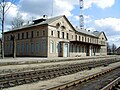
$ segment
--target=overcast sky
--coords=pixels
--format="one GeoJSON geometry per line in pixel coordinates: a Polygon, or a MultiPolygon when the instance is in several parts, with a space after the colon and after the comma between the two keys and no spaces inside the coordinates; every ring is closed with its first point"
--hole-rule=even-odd
{"type": "MultiPolygon", "coordinates": [[[[22,16],[25,21],[35,19],[42,17],[42,15],[48,15],[48,17],[50,17],[62,15],[66,15],[69,20],[74,26],[78,26],[79,24],[79,17],[78,17],[80,12],[79,5],[79,0],[16,0],[16,2],[12,4],[12,6],[9,10],[5,20],[6,26],[5,24],[5,28],[7,31],[9,27],[10,29],[10,21],[16,16],[17,12],[21,13],[22,16]],[[52,4],[53,1],[53,6],[52,4]],[[52,9],[53,7],[53,11],[52,9]]],[[[104,31],[108,39],[108,42],[116,44],[118,46],[120,46],[120,4],[120,0],[84,0],[84,11],[85,24],[85,28],[91,29],[91,31],[95,30],[100,31],[104,31]]],[[[9,3],[10,5],[10,2],[9,3]]]]}

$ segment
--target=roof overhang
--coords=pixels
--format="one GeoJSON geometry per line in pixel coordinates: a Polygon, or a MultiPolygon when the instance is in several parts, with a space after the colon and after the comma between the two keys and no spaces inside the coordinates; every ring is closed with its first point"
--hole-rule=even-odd
{"type": "Polygon", "coordinates": [[[81,44],[93,45],[100,46],[104,46],[104,45],[92,43],[85,42],[79,41],[70,41],[70,43],[74,43],[81,44]]]}
{"type": "Polygon", "coordinates": [[[68,41],[60,41],[60,43],[71,43],[68,41]]]}

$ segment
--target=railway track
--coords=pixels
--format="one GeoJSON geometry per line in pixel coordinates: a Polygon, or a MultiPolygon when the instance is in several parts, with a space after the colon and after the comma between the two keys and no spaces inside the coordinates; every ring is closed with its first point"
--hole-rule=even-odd
{"type": "Polygon", "coordinates": [[[80,79],[70,82],[68,82],[64,84],[53,87],[46,89],[47,90],[119,90],[119,86],[120,82],[118,82],[120,79],[120,78],[118,78],[120,75],[120,66],[113,68],[99,72],[94,74],[80,79]],[[114,81],[112,80],[117,79],[114,81]],[[113,83],[110,83],[111,82],[113,83]],[[111,84],[108,84],[109,83],[111,84]],[[104,87],[105,86],[107,87],[104,87]]]}
{"type": "Polygon", "coordinates": [[[111,82],[107,85],[100,90],[120,90],[120,75],[119,77],[111,82]]]}
{"type": "Polygon", "coordinates": [[[38,70],[30,71],[15,73],[0,75],[0,89],[12,87],[19,85],[30,83],[35,82],[42,80],[52,79],[53,78],[61,76],[66,75],[72,74],[86,69],[89,69],[101,66],[104,66],[102,65],[106,66],[112,63],[119,62],[120,60],[118,59],[113,59],[115,60],[108,59],[110,60],[95,61],[84,63],[77,64],[66,66],[60,68],[56,68],[43,70],[38,70]]]}

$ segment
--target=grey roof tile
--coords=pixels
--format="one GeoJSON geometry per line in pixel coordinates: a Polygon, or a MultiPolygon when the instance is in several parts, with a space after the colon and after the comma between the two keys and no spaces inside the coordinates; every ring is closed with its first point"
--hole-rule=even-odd
{"type": "Polygon", "coordinates": [[[76,31],[77,31],[84,34],[89,35],[95,37],[97,36],[95,35],[91,32],[87,31],[84,29],[76,29],[76,31]]]}
{"type": "MultiPolygon", "coordinates": [[[[9,32],[10,32],[22,29],[31,27],[41,25],[49,24],[59,19],[60,18],[66,16],[64,15],[60,15],[62,16],[58,16],[48,19],[46,19],[46,20],[36,24],[30,23],[32,24],[25,25],[19,28],[14,29],[10,31],[6,31],[9,32]]],[[[97,31],[93,32],[89,32],[84,29],[77,29],[73,28],[78,32],[81,33],[95,37],[100,37],[98,36],[102,33],[97,31]]]]}
{"type": "Polygon", "coordinates": [[[99,37],[101,33],[102,32],[96,31],[94,31],[93,34],[97,37],[99,37]]]}
{"type": "Polygon", "coordinates": [[[31,27],[40,25],[49,24],[52,22],[54,22],[54,21],[59,19],[60,18],[64,16],[65,15],[60,15],[62,16],[58,16],[48,19],[47,19],[44,21],[37,24],[32,24],[34,23],[26,25],[25,25],[19,28],[17,28],[6,32],[10,32],[22,29],[31,27]]]}

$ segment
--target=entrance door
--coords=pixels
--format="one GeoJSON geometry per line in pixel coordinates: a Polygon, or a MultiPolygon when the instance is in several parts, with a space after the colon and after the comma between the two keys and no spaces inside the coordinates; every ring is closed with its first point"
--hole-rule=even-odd
{"type": "Polygon", "coordinates": [[[57,44],[57,48],[58,58],[61,54],[61,49],[62,51],[61,46],[61,45],[58,41],[57,44]]]}
{"type": "Polygon", "coordinates": [[[89,46],[86,46],[86,56],[89,56],[89,46]]]}
{"type": "Polygon", "coordinates": [[[90,48],[90,52],[89,50],[90,53],[90,56],[92,56],[92,46],[88,47],[90,48]]]}
{"type": "Polygon", "coordinates": [[[64,57],[68,57],[68,44],[65,44],[64,47],[64,57]]]}

